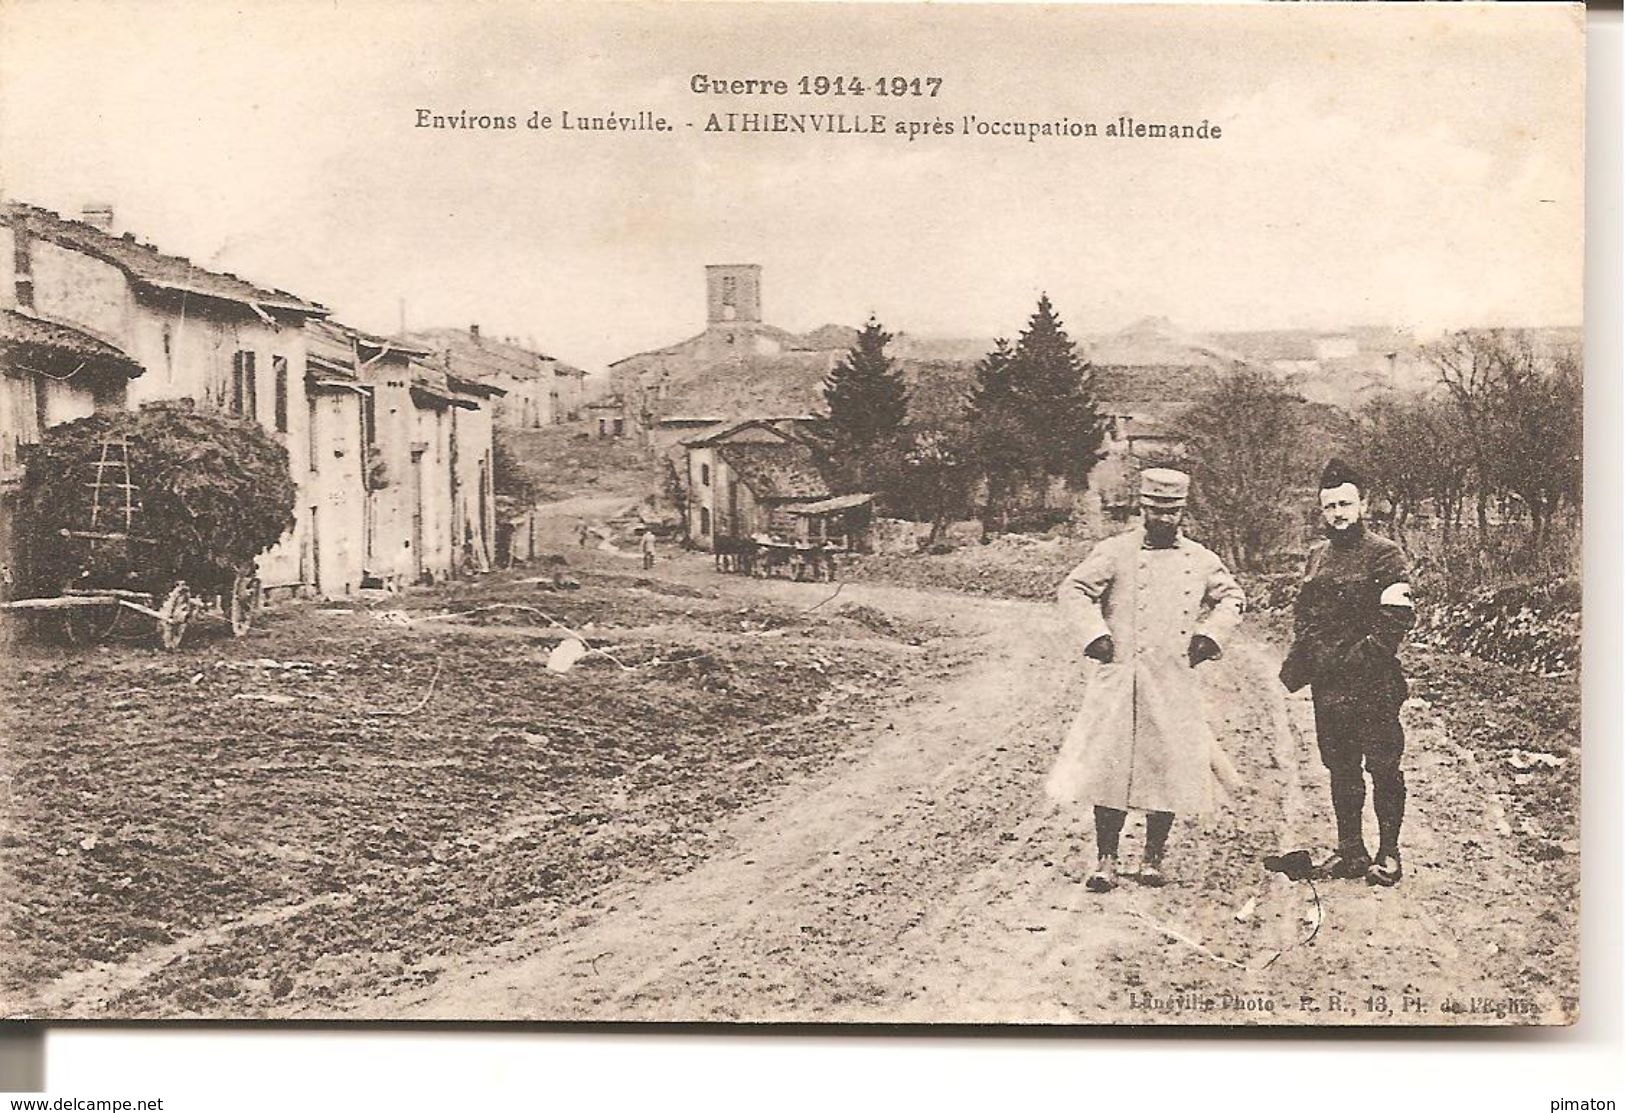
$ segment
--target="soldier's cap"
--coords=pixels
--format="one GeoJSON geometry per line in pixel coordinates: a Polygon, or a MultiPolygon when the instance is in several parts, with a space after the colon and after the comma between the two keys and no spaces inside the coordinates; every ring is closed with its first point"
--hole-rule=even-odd
{"type": "Polygon", "coordinates": [[[1347,484],[1352,484],[1361,490],[1365,491],[1365,481],[1363,476],[1353,467],[1339,458],[1333,457],[1327,463],[1321,474],[1319,485],[1321,489],[1335,488],[1347,484]]]}
{"type": "Polygon", "coordinates": [[[1266,870],[1282,874],[1290,880],[1296,881],[1310,879],[1314,874],[1314,862],[1310,851],[1302,849],[1264,857],[1262,863],[1266,870]]]}
{"type": "Polygon", "coordinates": [[[1139,496],[1141,503],[1159,507],[1178,508],[1187,504],[1191,476],[1183,472],[1168,468],[1148,468],[1140,473],[1139,496]]]}

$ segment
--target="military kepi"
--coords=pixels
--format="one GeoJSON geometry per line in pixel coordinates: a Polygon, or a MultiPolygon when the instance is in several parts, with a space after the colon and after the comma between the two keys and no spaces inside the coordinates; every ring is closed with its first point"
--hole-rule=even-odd
{"type": "Polygon", "coordinates": [[[1186,504],[1189,492],[1190,478],[1187,473],[1167,468],[1149,468],[1140,473],[1139,497],[1142,503],[1163,507],[1181,507],[1186,504]]]}
{"type": "Polygon", "coordinates": [[[1352,484],[1363,491],[1365,487],[1364,479],[1357,470],[1339,458],[1333,457],[1328,462],[1322,472],[1319,483],[1320,489],[1329,489],[1348,484],[1352,484]]]}

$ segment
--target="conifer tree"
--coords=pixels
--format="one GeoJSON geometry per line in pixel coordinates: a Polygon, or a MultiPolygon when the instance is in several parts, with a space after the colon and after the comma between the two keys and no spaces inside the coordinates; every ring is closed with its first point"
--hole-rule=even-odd
{"type": "Polygon", "coordinates": [[[1093,396],[1092,368],[1077,356],[1074,342],[1069,338],[1045,293],[1015,347],[1009,371],[1013,391],[1020,400],[1019,406],[1031,423],[1034,462],[1045,477],[1064,477],[1075,486],[1086,481],[1104,437],[1104,426],[1098,415],[1093,396]]]}
{"type": "Polygon", "coordinates": [[[1076,486],[1086,481],[1105,435],[1093,400],[1091,367],[1081,360],[1046,294],[1041,296],[1035,311],[1014,347],[1002,338],[977,368],[977,381],[966,406],[979,464],[988,486],[987,526],[1004,523],[1012,502],[1034,485],[1045,491],[1051,477],[1063,477],[1076,486]]]}
{"type": "Polygon", "coordinates": [[[828,411],[824,432],[839,486],[852,490],[884,488],[895,475],[907,418],[907,393],[901,375],[884,349],[893,337],[872,316],[850,351],[825,379],[824,393],[828,411]]]}
{"type": "Polygon", "coordinates": [[[885,352],[885,346],[894,338],[872,317],[859,335],[854,346],[826,378],[823,393],[828,407],[830,432],[833,440],[842,447],[861,450],[894,437],[900,431],[907,417],[906,389],[893,361],[885,352]]]}
{"type": "Polygon", "coordinates": [[[977,463],[987,483],[986,526],[991,529],[1005,517],[1011,497],[1028,481],[1036,466],[1036,444],[1025,415],[1022,399],[1018,397],[1012,373],[1015,353],[1006,339],[995,340],[995,346],[977,366],[975,384],[967,401],[966,417],[977,463]]]}

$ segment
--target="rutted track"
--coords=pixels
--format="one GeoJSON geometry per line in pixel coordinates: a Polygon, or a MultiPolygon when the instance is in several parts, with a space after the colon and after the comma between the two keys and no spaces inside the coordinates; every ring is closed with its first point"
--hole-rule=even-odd
{"type": "MultiPolygon", "coordinates": [[[[1080,884],[1093,850],[1086,815],[1047,810],[1039,790],[1065,721],[1082,696],[1081,664],[1048,607],[855,585],[851,598],[909,616],[950,614],[973,659],[958,675],[914,686],[829,777],[795,786],[740,817],[723,842],[730,849],[680,877],[616,892],[601,911],[542,922],[508,945],[464,958],[430,990],[391,1002],[379,1015],[480,1018],[797,1021],[1303,1023],[1494,1023],[1497,1001],[1545,1023],[1561,1020],[1572,1005],[1530,981],[1527,943],[1541,904],[1515,884],[1521,868],[1510,833],[1496,828],[1487,778],[1461,777],[1460,747],[1418,708],[1410,715],[1412,795],[1405,885],[1388,892],[1349,882],[1293,884],[1260,869],[1262,855],[1300,845],[1319,848],[1331,825],[1306,702],[1280,694],[1269,647],[1244,640],[1207,672],[1210,712],[1240,781],[1214,816],[1176,826],[1172,886],[1089,896],[1080,884]],[[1453,868],[1463,839],[1489,852],[1473,878],[1453,868]],[[1444,1013],[1446,1006],[1488,1001],[1489,1013],[1444,1013]]],[[[810,599],[826,589],[813,585],[744,584],[744,592],[810,599]]],[[[1138,824],[1131,822],[1123,851],[1130,865],[1137,850],[1138,824]]]]}
{"type": "MultiPolygon", "coordinates": [[[[313,657],[310,668],[271,670],[228,643],[172,660],[148,655],[32,660],[15,678],[33,697],[90,665],[104,689],[81,703],[50,697],[55,719],[14,784],[98,786],[98,800],[21,814],[5,854],[71,884],[97,885],[105,856],[166,838],[177,808],[189,809],[170,851],[140,850],[146,897],[204,867],[232,883],[213,890],[219,909],[179,904],[120,921],[116,893],[97,898],[92,924],[122,949],[108,959],[64,963],[72,892],[34,888],[21,912],[52,931],[21,1007],[38,1015],[657,1020],[1171,1023],[1494,1023],[1509,1005],[1525,1020],[1564,1020],[1577,944],[1571,857],[1533,860],[1503,765],[1473,738],[1452,738],[1423,701],[1408,706],[1406,881],[1396,890],[1289,883],[1260,869],[1264,854],[1321,843],[1332,829],[1306,701],[1281,695],[1269,645],[1247,633],[1203,671],[1210,718],[1238,776],[1214,815],[1175,826],[1169,887],[1087,895],[1081,884],[1094,855],[1088,814],[1045,806],[1040,786],[1085,689],[1086,667],[1051,606],[863,583],[804,584],[718,575],[700,558],[663,559],[649,580],[606,555],[591,591],[545,599],[521,580],[416,601],[412,628],[381,627],[365,614],[292,612],[253,650],[313,657]],[[504,600],[585,621],[640,662],[713,650],[725,663],[688,672],[602,673],[540,688],[537,668],[558,635],[504,600]],[[83,825],[132,792],[153,803],[90,849],[75,850],[83,825]],[[433,715],[369,720],[352,705],[416,704],[430,671],[445,668],[433,715]],[[274,722],[236,700],[246,694],[285,702],[274,722]],[[114,733],[75,740],[81,713],[114,733]],[[627,726],[603,699],[629,699],[638,716],[627,726]],[[1444,1005],[1477,1000],[1490,1011],[1446,1015],[1444,1005]]],[[[1125,865],[1133,867],[1142,828],[1135,818],[1125,835],[1125,865]]]]}

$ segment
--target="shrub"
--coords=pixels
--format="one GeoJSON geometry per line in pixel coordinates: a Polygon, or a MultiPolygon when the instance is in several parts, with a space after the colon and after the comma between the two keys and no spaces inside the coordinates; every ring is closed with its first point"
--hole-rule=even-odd
{"type": "Polygon", "coordinates": [[[1522,582],[1552,582],[1579,577],[1579,531],[1577,523],[1561,522],[1549,526],[1546,537],[1538,544],[1520,524],[1493,525],[1486,531],[1467,528],[1446,533],[1436,529],[1409,530],[1398,536],[1410,562],[1413,584],[1419,596],[1445,602],[1458,602],[1499,587],[1522,582]]]}

